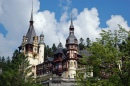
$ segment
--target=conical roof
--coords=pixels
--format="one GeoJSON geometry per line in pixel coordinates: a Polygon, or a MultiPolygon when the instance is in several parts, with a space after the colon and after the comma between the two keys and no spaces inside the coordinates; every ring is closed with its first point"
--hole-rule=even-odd
{"type": "Polygon", "coordinates": [[[77,39],[74,34],[74,28],[73,24],[72,15],[71,16],[71,22],[69,30],[70,28],[70,32],[68,38],[65,40],[67,40],[67,44],[75,44],[75,39],[77,42],[77,39]]]}
{"type": "Polygon", "coordinates": [[[36,36],[35,30],[33,24],[34,20],[33,22],[33,13],[32,11],[30,21],[30,25],[28,31],[26,35],[27,39],[27,43],[33,43],[33,37],[36,36]]]}

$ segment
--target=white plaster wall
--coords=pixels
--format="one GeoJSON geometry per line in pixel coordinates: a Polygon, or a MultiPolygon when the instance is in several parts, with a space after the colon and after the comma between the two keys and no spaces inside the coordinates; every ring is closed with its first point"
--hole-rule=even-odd
{"type": "Polygon", "coordinates": [[[36,60],[37,56],[34,58],[32,54],[33,53],[28,53],[27,56],[28,56],[28,60],[31,66],[32,65],[37,65],[38,64],[38,60],[37,58],[36,60]]]}
{"type": "Polygon", "coordinates": [[[68,78],[68,71],[64,71],[62,74],[63,79],[64,78],[68,78]]]}
{"type": "Polygon", "coordinates": [[[70,78],[74,78],[74,77],[76,74],[76,66],[74,64],[75,60],[69,60],[69,65],[68,74],[70,78]]]}
{"type": "Polygon", "coordinates": [[[39,64],[44,62],[44,44],[40,44],[39,47],[39,55],[38,62],[39,64]]]}

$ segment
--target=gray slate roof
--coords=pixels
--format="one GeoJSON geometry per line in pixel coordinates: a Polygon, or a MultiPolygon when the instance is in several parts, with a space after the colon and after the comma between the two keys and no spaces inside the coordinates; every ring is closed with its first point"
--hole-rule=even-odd
{"type": "Polygon", "coordinates": [[[28,37],[27,43],[33,43],[33,37],[36,36],[36,35],[33,25],[30,25],[30,26],[26,35],[27,39],[28,37]]]}
{"type": "Polygon", "coordinates": [[[33,43],[33,37],[36,36],[35,30],[33,24],[33,13],[31,13],[30,24],[28,31],[26,35],[27,39],[28,37],[27,41],[27,45],[28,43],[31,44],[33,43]]]}
{"type": "Polygon", "coordinates": [[[74,34],[75,33],[70,33],[68,38],[66,39],[70,41],[68,41],[69,44],[74,43],[75,43],[75,38],[77,41],[77,39],[74,34]]]}
{"type": "Polygon", "coordinates": [[[58,44],[58,46],[55,52],[54,51],[54,55],[57,54],[61,53],[62,55],[63,53],[63,46],[61,42],[58,44]]]}
{"type": "Polygon", "coordinates": [[[71,16],[71,22],[70,26],[69,30],[70,28],[70,33],[68,38],[66,39],[68,40],[67,44],[75,44],[75,40],[77,40],[77,39],[74,34],[74,28],[72,18],[72,14],[71,16]]]}
{"type": "Polygon", "coordinates": [[[62,52],[63,48],[58,48],[54,53],[54,55],[57,54],[61,53],[62,54],[63,54],[63,50],[62,52]]]}

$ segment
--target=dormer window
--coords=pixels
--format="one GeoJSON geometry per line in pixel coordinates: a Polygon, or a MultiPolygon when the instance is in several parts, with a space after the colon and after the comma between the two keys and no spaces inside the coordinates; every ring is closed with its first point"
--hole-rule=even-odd
{"type": "Polygon", "coordinates": [[[77,43],[77,39],[73,40],[76,42],[74,43],[77,43]]]}
{"type": "Polygon", "coordinates": [[[28,36],[26,39],[27,42],[28,38],[28,36]]]}
{"type": "Polygon", "coordinates": [[[33,40],[35,40],[35,37],[33,37],[33,40]]]}

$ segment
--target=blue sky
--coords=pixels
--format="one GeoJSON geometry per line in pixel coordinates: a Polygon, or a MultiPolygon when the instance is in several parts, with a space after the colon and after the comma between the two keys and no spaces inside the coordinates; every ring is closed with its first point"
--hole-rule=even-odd
{"type": "MultiPolygon", "coordinates": [[[[130,5],[129,6],[130,0],[80,0],[33,0],[34,20],[34,24],[35,30],[38,36],[39,36],[42,31],[43,31],[45,38],[44,40],[46,44],[51,46],[54,42],[57,45],[59,43],[59,39],[65,46],[65,41],[69,33],[70,17],[70,13],[74,14],[73,15],[73,20],[75,28],[75,34],[78,39],[82,36],[85,40],[88,36],[91,40],[93,40],[97,37],[101,37],[99,35],[101,29],[108,29],[113,30],[118,29],[118,24],[122,25],[122,27],[127,28],[125,29],[130,30],[130,9],[129,11],[130,5]]],[[[0,50],[1,55],[7,56],[11,56],[14,50],[21,44],[23,35],[25,35],[27,32],[29,26],[29,22],[32,5],[32,0],[0,0],[0,45],[2,46],[0,50]],[[9,51],[7,55],[7,50],[9,51]]]]}
{"type": "MultiPolygon", "coordinates": [[[[99,25],[102,27],[106,27],[106,22],[109,18],[110,20],[111,15],[120,15],[126,19],[128,21],[130,21],[130,9],[129,11],[130,5],[130,0],[124,0],[126,1],[122,0],[71,0],[71,4],[68,6],[70,6],[68,11],[71,12],[72,8],[77,8],[79,12],[83,10],[85,8],[86,8],[90,9],[94,7],[98,9],[98,11],[100,19],[101,24],[99,25]]],[[[58,0],[40,0],[41,4],[40,6],[40,10],[38,11],[49,10],[53,12],[56,12],[56,18],[59,19],[61,15],[63,10],[62,11],[62,7],[61,9],[59,5],[60,3],[60,1],[58,0]]],[[[68,1],[64,0],[61,0],[65,3],[63,3],[64,7],[67,3],[66,2],[68,1]]],[[[130,22],[127,23],[130,25],[130,22]]]]}

